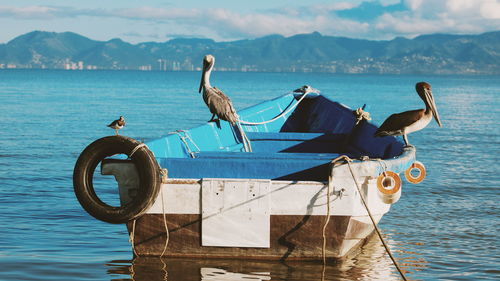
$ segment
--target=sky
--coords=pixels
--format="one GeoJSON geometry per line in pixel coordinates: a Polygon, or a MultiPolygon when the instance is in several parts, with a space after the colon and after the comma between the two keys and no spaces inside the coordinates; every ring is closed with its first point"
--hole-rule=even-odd
{"type": "Polygon", "coordinates": [[[399,36],[410,38],[423,34],[440,33],[465,34],[475,34],[500,30],[500,0],[294,0],[254,0],[250,1],[232,0],[94,0],[0,0],[0,43],[6,43],[17,36],[36,30],[59,32],[71,31],[96,40],[106,41],[115,38],[134,43],[153,41],[162,42],[175,38],[209,38],[219,41],[229,41],[255,38],[273,34],[288,36],[304,33],[319,32],[324,35],[377,40],[389,40],[399,36]]]}

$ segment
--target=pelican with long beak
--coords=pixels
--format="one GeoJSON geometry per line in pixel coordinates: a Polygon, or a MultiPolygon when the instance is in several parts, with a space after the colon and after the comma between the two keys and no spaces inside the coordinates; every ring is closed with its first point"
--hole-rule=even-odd
{"type": "Polygon", "coordinates": [[[432,93],[430,84],[423,82],[418,82],[415,87],[418,94],[425,104],[426,108],[424,109],[413,110],[395,114],[393,114],[383,122],[383,124],[379,127],[375,133],[375,136],[379,137],[384,136],[395,136],[402,135],[407,146],[409,145],[407,134],[423,129],[429,124],[433,116],[440,127],[442,126],[432,93]]]}
{"type": "Polygon", "coordinates": [[[215,121],[218,122],[218,120],[214,119],[216,115],[218,119],[224,120],[228,122],[232,125],[235,125],[238,120],[238,118],[235,110],[230,99],[219,89],[211,86],[210,81],[210,75],[215,63],[215,57],[211,55],[206,55],[203,60],[203,67],[201,80],[199,90],[200,94],[202,91],[203,98],[210,111],[213,115],[209,122],[215,121]]]}

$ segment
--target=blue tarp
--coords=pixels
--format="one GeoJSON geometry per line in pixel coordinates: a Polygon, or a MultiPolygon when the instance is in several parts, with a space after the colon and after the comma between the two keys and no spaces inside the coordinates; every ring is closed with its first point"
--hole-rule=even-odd
{"type": "MultiPolygon", "coordinates": [[[[259,125],[243,125],[244,130],[251,141],[253,152],[244,152],[240,134],[236,128],[221,120],[219,128],[214,122],[147,142],[148,147],[153,151],[161,166],[169,169],[169,176],[175,178],[245,178],[301,180],[326,180],[328,176],[328,163],[343,153],[352,157],[366,156],[387,159],[396,157],[402,153],[404,143],[398,137],[373,137],[377,126],[365,121],[355,126],[356,121],[352,110],[321,95],[313,99],[304,99],[293,111],[271,123],[259,125]]],[[[269,120],[279,115],[297,102],[293,94],[288,94],[240,111],[240,118],[245,121],[258,122],[269,120]]]]}

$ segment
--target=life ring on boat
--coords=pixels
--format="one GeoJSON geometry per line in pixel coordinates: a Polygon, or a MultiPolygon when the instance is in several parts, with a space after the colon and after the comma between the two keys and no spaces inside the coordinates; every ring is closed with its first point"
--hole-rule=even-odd
{"type": "Polygon", "coordinates": [[[143,144],[131,138],[119,135],[115,135],[101,138],[93,142],[85,148],[79,157],[75,165],[73,176],[74,191],[77,198],[83,208],[92,216],[100,220],[111,223],[125,223],[139,216],[151,206],[158,195],[160,189],[161,181],[160,168],[152,152],[143,144]],[[123,206],[117,207],[108,205],[99,199],[94,189],[93,182],[93,175],[96,168],[101,161],[106,158],[118,154],[127,154],[134,164],[139,174],[140,186],[136,196],[128,203],[123,206]]]}
{"type": "Polygon", "coordinates": [[[405,178],[406,178],[408,182],[415,184],[419,183],[423,181],[426,175],[426,171],[425,167],[422,162],[416,161],[409,167],[409,168],[405,170],[405,178]],[[415,176],[411,173],[415,170],[419,171],[418,172],[418,175],[415,176]]]}
{"type": "Polygon", "coordinates": [[[377,183],[378,193],[383,202],[387,204],[392,204],[398,201],[401,195],[401,179],[398,174],[391,171],[385,171],[380,174],[377,179],[377,183]]]}

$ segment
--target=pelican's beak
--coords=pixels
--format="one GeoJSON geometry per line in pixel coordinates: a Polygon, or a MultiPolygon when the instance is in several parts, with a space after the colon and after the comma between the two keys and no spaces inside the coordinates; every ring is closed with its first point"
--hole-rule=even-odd
{"type": "Polygon", "coordinates": [[[425,96],[426,98],[433,115],[433,116],[440,127],[442,127],[442,126],[436,106],[433,98],[432,91],[429,89],[425,89],[424,92],[425,92],[425,96]]]}
{"type": "Polygon", "coordinates": [[[201,93],[203,86],[203,85],[205,81],[205,73],[207,69],[207,64],[205,60],[203,62],[203,66],[201,79],[199,89],[199,93],[201,93]]]}

